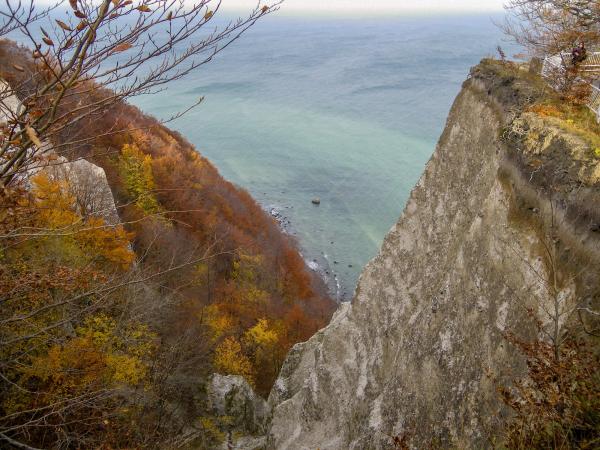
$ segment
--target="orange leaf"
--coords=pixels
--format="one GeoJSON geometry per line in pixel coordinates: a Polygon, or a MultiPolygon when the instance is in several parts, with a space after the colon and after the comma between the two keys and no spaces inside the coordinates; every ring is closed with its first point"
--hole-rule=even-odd
{"type": "Polygon", "coordinates": [[[78,25],[76,28],[78,32],[84,29],[88,24],[86,20],[82,20],[78,25]]]}
{"type": "Polygon", "coordinates": [[[61,28],[66,31],[72,31],[72,28],[71,28],[65,23],[57,19],[56,21],[60,28],[61,28]]]}
{"type": "Polygon", "coordinates": [[[142,12],[151,12],[151,9],[146,5],[141,5],[136,8],[136,9],[142,12]]]}
{"type": "Polygon", "coordinates": [[[205,15],[204,18],[205,20],[209,20],[213,15],[213,12],[212,11],[208,11],[205,15]]]}
{"type": "Polygon", "coordinates": [[[121,52],[129,49],[132,48],[132,44],[127,42],[117,45],[113,50],[113,53],[121,52]]]}

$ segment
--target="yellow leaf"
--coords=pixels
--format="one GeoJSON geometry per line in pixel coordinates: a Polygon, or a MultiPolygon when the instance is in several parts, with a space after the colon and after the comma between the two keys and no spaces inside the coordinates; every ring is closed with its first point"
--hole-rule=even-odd
{"type": "Polygon", "coordinates": [[[136,9],[142,12],[151,12],[151,9],[146,5],[141,5],[136,8],[136,9]]]}
{"type": "Polygon", "coordinates": [[[240,343],[233,337],[228,337],[216,348],[214,360],[215,369],[222,373],[242,376],[252,385],[254,385],[252,364],[246,355],[243,354],[240,343]]]}
{"type": "Polygon", "coordinates": [[[212,11],[208,11],[205,15],[204,18],[205,20],[209,20],[213,15],[213,12],[212,11]]]}
{"type": "Polygon", "coordinates": [[[26,124],[25,129],[27,134],[29,138],[37,147],[41,147],[43,145],[42,144],[38,137],[36,132],[33,128],[26,124]]]}

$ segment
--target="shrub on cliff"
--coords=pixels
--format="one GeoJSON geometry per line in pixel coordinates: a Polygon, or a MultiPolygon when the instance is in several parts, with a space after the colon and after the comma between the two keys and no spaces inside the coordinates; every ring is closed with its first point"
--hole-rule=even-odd
{"type": "Polygon", "coordinates": [[[563,94],[563,100],[581,105],[586,103],[592,91],[589,82],[600,77],[600,71],[596,63],[585,64],[588,52],[595,51],[600,44],[600,4],[595,0],[507,0],[505,7],[509,14],[502,28],[506,34],[528,50],[531,56],[538,57],[561,55],[559,65],[545,75],[551,79],[550,83],[563,94]]]}
{"type": "Polygon", "coordinates": [[[504,403],[515,413],[506,426],[505,445],[511,449],[546,449],[551,448],[574,449],[592,449],[600,447],[600,358],[588,342],[574,339],[567,340],[561,347],[560,357],[556,359],[554,346],[548,342],[539,341],[527,342],[509,334],[508,339],[525,357],[528,369],[527,376],[516,380],[513,386],[499,388],[504,403]]]}

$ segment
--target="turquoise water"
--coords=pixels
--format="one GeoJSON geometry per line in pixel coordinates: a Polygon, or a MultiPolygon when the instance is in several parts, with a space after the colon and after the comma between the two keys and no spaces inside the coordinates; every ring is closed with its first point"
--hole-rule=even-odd
{"type": "Polygon", "coordinates": [[[316,261],[331,283],[340,285],[338,296],[346,300],[350,297],[361,269],[377,252],[384,236],[400,215],[408,196],[434,149],[452,102],[471,67],[483,57],[494,54],[498,44],[508,47],[489,15],[458,17],[420,17],[358,20],[348,19],[308,19],[284,17],[275,14],[260,22],[246,35],[209,64],[183,80],[170,84],[165,92],[133,100],[143,110],[160,118],[166,118],[201,95],[206,99],[201,106],[169,125],[183,133],[228,179],[245,188],[268,210],[274,208],[290,223],[285,229],[296,236],[307,261],[316,261]],[[310,202],[315,196],[321,199],[319,207],[310,202]]]}

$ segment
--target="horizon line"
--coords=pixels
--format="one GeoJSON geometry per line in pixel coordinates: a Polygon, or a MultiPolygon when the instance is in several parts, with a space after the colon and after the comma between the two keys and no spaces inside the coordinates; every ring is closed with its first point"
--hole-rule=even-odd
{"type": "MultiPolygon", "coordinates": [[[[358,19],[363,18],[383,18],[387,17],[391,18],[404,17],[433,16],[479,15],[505,13],[506,11],[502,8],[489,8],[483,9],[467,8],[459,10],[447,8],[437,9],[422,8],[400,9],[361,10],[357,9],[353,10],[346,10],[324,9],[313,10],[301,8],[291,8],[282,7],[272,14],[286,17],[329,18],[333,17],[358,19]]],[[[221,13],[228,14],[236,14],[241,15],[246,14],[251,10],[242,8],[231,8],[221,7],[221,13]]]]}

